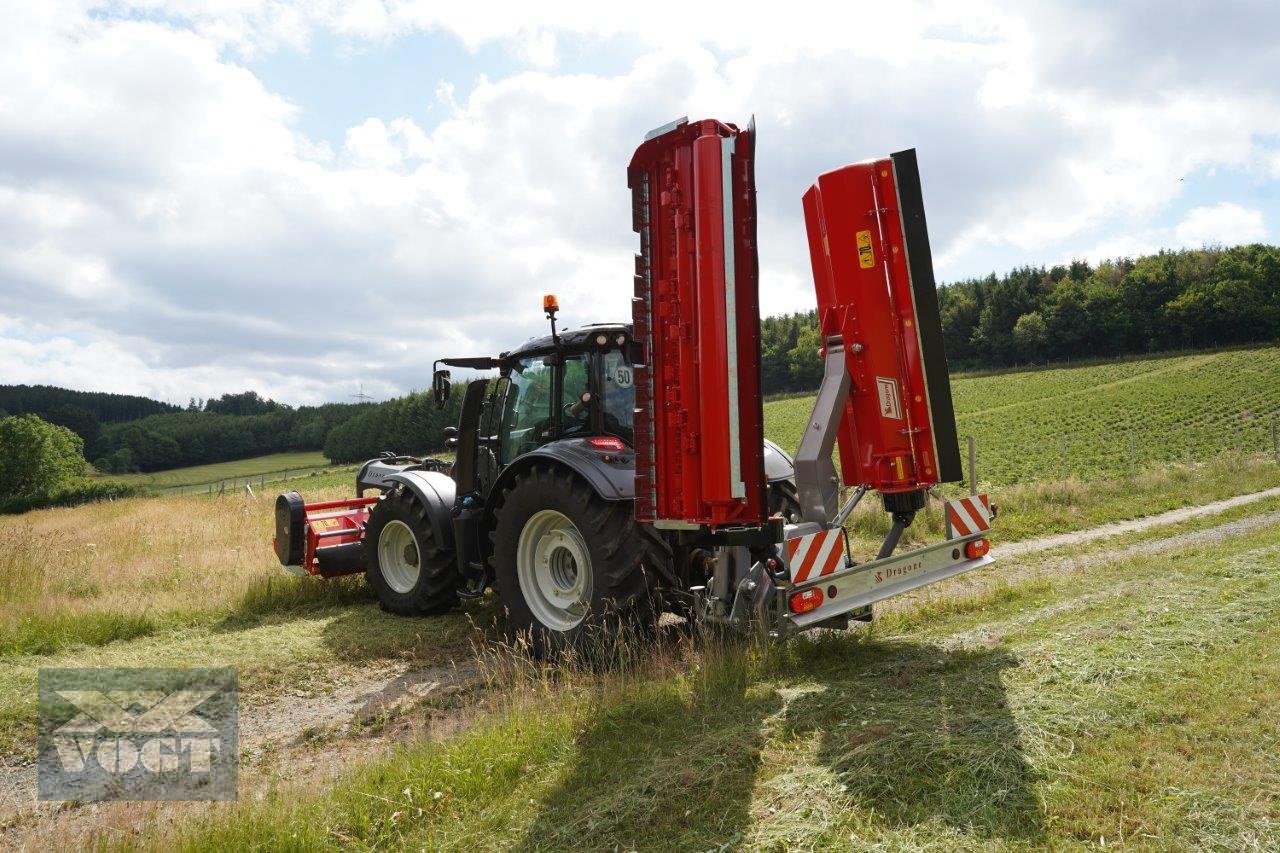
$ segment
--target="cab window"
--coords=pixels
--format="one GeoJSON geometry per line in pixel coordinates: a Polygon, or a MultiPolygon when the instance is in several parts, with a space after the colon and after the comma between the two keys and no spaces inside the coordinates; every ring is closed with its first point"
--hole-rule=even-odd
{"type": "Polygon", "coordinates": [[[629,444],[633,444],[633,424],[635,401],[634,377],[632,365],[623,352],[611,351],[604,355],[602,364],[603,382],[603,427],[605,432],[618,436],[629,444]]]}
{"type": "Polygon", "coordinates": [[[534,449],[548,440],[551,423],[552,366],[546,363],[546,357],[538,356],[517,360],[510,373],[510,384],[507,390],[502,421],[502,457],[504,462],[510,462],[521,454],[534,449]]]}
{"type": "Polygon", "coordinates": [[[582,402],[582,395],[591,389],[589,378],[590,361],[588,354],[584,353],[579,355],[566,358],[562,384],[562,409],[561,434],[567,436],[591,431],[590,416],[590,404],[582,402]]]}

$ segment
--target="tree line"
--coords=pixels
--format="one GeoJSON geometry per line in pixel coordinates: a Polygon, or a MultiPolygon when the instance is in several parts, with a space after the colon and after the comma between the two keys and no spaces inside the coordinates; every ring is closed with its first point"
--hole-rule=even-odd
{"type": "Polygon", "coordinates": [[[443,449],[443,429],[458,422],[464,386],[456,384],[444,410],[438,409],[431,395],[425,392],[417,392],[373,406],[332,429],[323,445],[323,454],[335,463],[358,462],[372,458],[385,451],[415,455],[421,455],[443,449]]]}
{"type": "MultiPolygon", "coordinates": [[[[1238,247],[1174,251],[1092,265],[1081,260],[1063,265],[1017,268],[1005,274],[956,281],[938,289],[945,348],[952,369],[976,369],[1280,340],[1280,248],[1256,244],[1238,247]]],[[[86,456],[102,471],[113,473],[159,470],[293,450],[322,449],[336,462],[361,461],[386,450],[419,454],[441,449],[443,427],[456,422],[460,391],[442,413],[426,394],[417,393],[381,404],[331,404],[293,408],[248,391],[208,400],[192,399],[186,408],[131,395],[73,391],[50,386],[0,385],[0,416],[32,413],[79,436],[86,456]]],[[[761,323],[762,383],[765,394],[813,391],[821,379],[820,340],[814,311],[767,317],[761,323]]]]}
{"type": "Polygon", "coordinates": [[[43,506],[72,505],[89,501],[129,496],[138,492],[136,487],[117,482],[86,479],[82,439],[69,429],[45,421],[33,414],[0,417],[0,513],[19,513],[43,506]]]}
{"type": "MultiPolygon", "coordinates": [[[[1062,265],[1017,268],[1004,275],[962,280],[938,288],[945,351],[952,370],[992,368],[1183,349],[1216,347],[1280,340],[1280,247],[1255,244],[1226,249],[1216,248],[1162,252],[1133,259],[1124,258],[1093,265],[1083,261],[1062,265]]],[[[815,390],[821,378],[820,342],[815,311],[764,318],[761,329],[763,387],[766,394],[815,390]]]]}
{"type": "Polygon", "coordinates": [[[19,384],[15,385],[0,385],[0,412],[4,415],[39,414],[65,407],[73,407],[89,411],[100,423],[114,423],[133,420],[155,414],[180,410],[179,406],[136,395],[79,391],[52,386],[19,384]]]}
{"type": "Polygon", "coordinates": [[[251,414],[224,413],[216,406],[151,416],[136,421],[105,427],[94,447],[92,458],[95,467],[107,473],[146,472],[218,462],[289,451],[320,449],[334,428],[372,408],[374,404],[328,404],[295,408],[271,402],[270,408],[251,414]]]}

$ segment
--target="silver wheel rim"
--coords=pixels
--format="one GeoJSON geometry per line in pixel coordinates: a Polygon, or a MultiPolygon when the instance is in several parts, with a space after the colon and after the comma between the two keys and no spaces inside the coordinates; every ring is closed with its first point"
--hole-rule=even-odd
{"type": "Polygon", "coordinates": [[[548,509],[537,512],[527,520],[520,534],[517,550],[517,576],[522,594],[534,617],[547,628],[562,632],[570,630],[582,622],[588,612],[592,591],[592,573],[589,552],[580,532],[568,517],[558,511],[548,509]]]}
{"type": "Polygon", "coordinates": [[[402,521],[392,519],[383,527],[378,540],[378,562],[381,573],[388,586],[394,591],[402,594],[410,592],[417,584],[420,573],[420,565],[421,557],[419,544],[410,527],[402,521]]]}

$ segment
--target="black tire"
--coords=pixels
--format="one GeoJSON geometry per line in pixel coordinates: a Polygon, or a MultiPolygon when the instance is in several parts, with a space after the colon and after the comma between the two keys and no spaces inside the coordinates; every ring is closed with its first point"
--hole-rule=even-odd
{"type": "Polygon", "coordinates": [[[633,501],[604,501],[589,484],[568,469],[553,465],[537,465],[518,475],[510,487],[502,490],[490,539],[495,585],[504,611],[508,636],[513,642],[528,642],[533,655],[544,658],[572,649],[591,654],[609,654],[620,636],[645,636],[653,630],[659,611],[659,568],[666,557],[651,533],[633,520],[633,501]],[[522,588],[517,568],[519,540],[527,522],[544,510],[554,510],[568,518],[581,537],[591,561],[591,594],[582,622],[564,631],[549,626],[538,619],[522,588]]]}
{"type": "Polygon", "coordinates": [[[798,523],[801,519],[801,510],[796,487],[791,481],[781,481],[768,484],[768,509],[771,516],[780,514],[787,524],[798,523]]]}
{"type": "Polygon", "coordinates": [[[402,484],[397,484],[373,507],[367,524],[363,544],[366,579],[375,592],[383,610],[399,615],[414,616],[444,613],[458,605],[457,591],[460,582],[453,551],[438,547],[426,508],[412,491],[402,484]],[[388,579],[380,562],[379,543],[391,522],[399,522],[408,528],[412,536],[418,570],[416,582],[410,587],[398,591],[388,579]]]}

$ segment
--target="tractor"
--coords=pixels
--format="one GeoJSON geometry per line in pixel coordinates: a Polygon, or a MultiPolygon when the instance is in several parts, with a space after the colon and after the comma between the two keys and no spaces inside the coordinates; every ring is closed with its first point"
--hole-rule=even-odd
{"type": "Polygon", "coordinates": [[[795,459],[763,436],[754,181],[755,127],[682,119],[647,134],[627,170],[639,251],[633,278],[632,320],[557,331],[558,300],[549,294],[542,303],[551,332],[498,355],[437,360],[431,394],[442,408],[454,392],[453,368],[473,372],[463,389],[458,424],[444,430],[453,463],[387,454],[359,468],[354,499],[308,504],[295,491],[278,496],[275,553],[293,571],[327,577],[363,571],[384,610],[409,616],[438,614],[495,590],[510,637],[523,637],[542,656],[655,625],[662,613],[785,637],[795,631],[869,618],[872,602],[991,563],[986,537],[996,512],[983,494],[946,501],[947,539],[895,556],[900,536],[940,483],[962,479],[915,155],[910,151],[824,173],[804,197],[823,343],[824,377],[795,459]],[[872,489],[880,493],[893,527],[875,559],[856,562],[842,524],[872,489]],[[840,473],[831,457],[839,442],[840,473]]]}
{"type": "MultiPolygon", "coordinates": [[[[359,501],[367,491],[380,491],[361,520],[364,536],[340,546],[314,549],[310,558],[322,575],[362,568],[384,611],[409,616],[443,613],[493,586],[506,608],[509,631],[532,638],[535,647],[573,642],[584,627],[597,629],[624,623],[644,628],[666,609],[688,616],[688,596],[679,594],[707,581],[701,553],[634,519],[635,452],[634,437],[636,344],[630,323],[594,324],[562,333],[554,330],[559,303],[551,294],[543,302],[552,332],[495,357],[444,358],[436,362],[431,391],[442,409],[455,389],[449,367],[498,372],[497,379],[479,378],[466,382],[459,422],[445,430],[445,444],[455,452],[455,463],[390,455],[364,463],[355,477],[359,501]],[[605,623],[593,626],[586,616],[600,613],[605,623]]],[[[792,459],[778,445],[765,439],[761,446],[771,513],[786,521],[800,520],[792,459]]],[[[307,508],[298,493],[278,497],[276,544],[283,562],[291,564],[286,543],[304,543],[301,527],[307,508]]]]}

